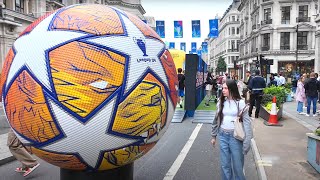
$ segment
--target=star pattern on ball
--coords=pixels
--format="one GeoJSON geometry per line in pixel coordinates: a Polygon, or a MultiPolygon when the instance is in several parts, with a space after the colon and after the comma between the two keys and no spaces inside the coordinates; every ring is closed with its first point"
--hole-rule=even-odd
{"type": "MultiPolygon", "coordinates": [[[[124,27],[127,33],[126,35],[108,36],[104,36],[100,37],[87,39],[86,41],[92,44],[92,43],[98,46],[103,46],[107,48],[111,49],[126,55],[129,57],[127,79],[124,93],[128,92],[147,70],[150,69],[160,77],[166,77],[166,74],[162,65],[161,61],[159,57],[161,52],[163,52],[165,47],[164,43],[158,39],[145,37],[143,33],[138,29],[136,25],[132,23],[129,19],[118,10],[116,10],[123,21],[124,27]]],[[[169,87],[167,78],[165,78],[164,83],[169,87]]]]}
{"type": "Polygon", "coordinates": [[[16,52],[14,59],[10,67],[7,78],[6,87],[14,80],[15,75],[18,71],[24,67],[27,67],[35,77],[37,77],[42,84],[48,89],[52,92],[49,79],[49,75],[50,69],[48,69],[46,54],[48,50],[60,44],[74,40],[82,37],[87,36],[87,34],[73,31],[57,30],[48,30],[52,19],[53,19],[56,13],[53,13],[37,25],[31,32],[20,37],[14,42],[14,48],[16,52]],[[33,47],[31,48],[25,48],[27,47],[33,47]]]}
{"type": "Polygon", "coordinates": [[[53,152],[69,154],[76,154],[88,165],[92,168],[97,169],[99,159],[103,156],[104,152],[122,148],[126,147],[139,142],[139,140],[126,138],[109,134],[107,130],[110,124],[112,117],[112,111],[116,101],[116,96],[113,100],[94,116],[88,122],[84,124],[66,112],[62,109],[55,103],[51,100],[49,100],[49,104],[53,110],[53,114],[56,118],[57,122],[61,128],[65,136],[61,139],[51,144],[41,147],[41,149],[53,152]]]}

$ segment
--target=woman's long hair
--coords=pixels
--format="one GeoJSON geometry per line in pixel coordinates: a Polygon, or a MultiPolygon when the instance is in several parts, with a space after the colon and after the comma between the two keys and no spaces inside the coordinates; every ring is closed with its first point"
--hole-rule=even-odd
{"type": "MultiPolygon", "coordinates": [[[[231,96],[234,101],[239,101],[241,98],[241,96],[240,96],[236,81],[235,80],[227,79],[226,82],[225,82],[228,88],[230,96],[231,96]]],[[[220,120],[222,124],[223,117],[223,113],[222,113],[224,106],[224,104],[226,97],[223,96],[223,93],[221,93],[220,99],[219,103],[220,102],[218,115],[220,119],[220,120]]]]}

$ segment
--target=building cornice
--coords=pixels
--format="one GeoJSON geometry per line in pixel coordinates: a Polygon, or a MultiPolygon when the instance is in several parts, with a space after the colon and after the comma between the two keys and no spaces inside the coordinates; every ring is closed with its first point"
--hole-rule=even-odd
{"type": "Polygon", "coordinates": [[[35,21],[36,19],[36,18],[30,15],[29,15],[15,11],[9,9],[3,8],[0,9],[1,13],[0,11],[0,16],[4,21],[8,21],[13,22],[19,24],[20,24],[19,21],[23,20],[28,22],[31,23],[35,21]]]}
{"type": "Polygon", "coordinates": [[[241,12],[248,0],[242,0],[238,8],[238,12],[239,10],[241,12]]]}
{"type": "Polygon", "coordinates": [[[224,24],[221,28],[220,30],[219,28],[219,32],[222,32],[227,26],[232,25],[240,25],[240,21],[232,21],[224,23],[224,24]]]}
{"type": "Polygon", "coordinates": [[[138,9],[142,15],[146,13],[146,12],[142,6],[140,5],[142,4],[132,4],[121,1],[107,0],[106,1],[106,3],[109,5],[118,5],[126,7],[138,9]]]}

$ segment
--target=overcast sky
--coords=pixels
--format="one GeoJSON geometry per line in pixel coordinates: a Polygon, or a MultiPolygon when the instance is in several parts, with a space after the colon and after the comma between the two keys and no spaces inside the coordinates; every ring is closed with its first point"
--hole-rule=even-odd
{"type": "Polygon", "coordinates": [[[187,52],[189,52],[191,48],[191,42],[197,42],[197,48],[201,47],[201,42],[206,38],[209,32],[209,19],[214,19],[216,15],[222,16],[227,9],[231,4],[233,0],[141,0],[141,3],[146,12],[145,16],[153,16],[157,20],[164,20],[166,29],[166,36],[163,40],[168,43],[171,42],[175,42],[175,48],[180,50],[180,42],[186,42],[187,52]],[[201,26],[201,38],[192,38],[191,23],[192,20],[200,20],[201,26]],[[183,38],[174,38],[174,32],[173,21],[182,19],[183,23],[183,38]]]}

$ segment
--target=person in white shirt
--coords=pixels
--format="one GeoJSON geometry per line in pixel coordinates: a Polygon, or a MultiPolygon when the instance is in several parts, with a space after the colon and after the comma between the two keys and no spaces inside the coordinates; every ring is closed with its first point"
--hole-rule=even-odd
{"type": "Polygon", "coordinates": [[[236,82],[233,80],[227,79],[223,86],[222,95],[217,105],[217,113],[212,124],[212,131],[211,133],[212,137],[211,142],[214,147],[216,140],[217,135],[219,139],[220,153],[220,164],[222,172],[221,173],[221,179],[238,179],[244,180],[245,176],[243,171],[244,161],[244,155],[248,153],[250,146],[251,138],[253,137],[252,132],[251,119],[249,116],[248,111],[246,107],[245,102],[240,96],[236,82]],[[238,115],[242,110],[243,112],[241,117],[245,134],[245,138],[243,141],[236,139],[233,135],[235,127],[234,122],[238,115]]]}
{"type": "Polygon", "coordinates": [[[278,86],[282,86],[285,85],[286,81],[284,77],[283,77],[281,73],[279,73],[279,82],[278,86]]]}

